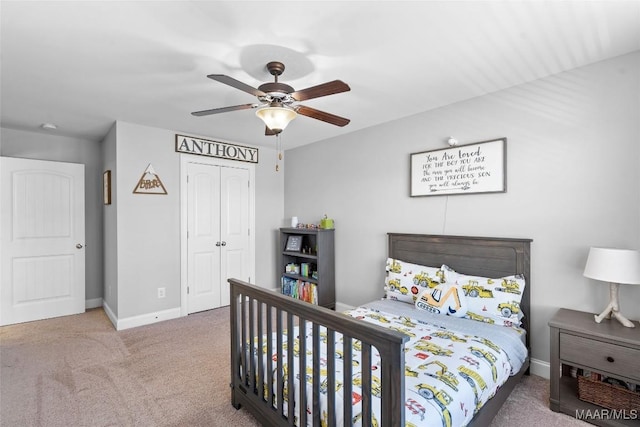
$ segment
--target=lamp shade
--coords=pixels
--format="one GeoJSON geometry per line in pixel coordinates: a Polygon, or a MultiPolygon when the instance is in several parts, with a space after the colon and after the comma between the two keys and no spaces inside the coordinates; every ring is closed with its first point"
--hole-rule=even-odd
{"type": "Polygon", "coordinates": [[[640,284],[640,252],[635,250],[616,249],[592,247],[590,250],[584,272],[585,277],[607,282],[623,284],[640,284]]]}
{"type": "Polygon", "coordinates": [[[265,107],[260,108],[256,111],[256,115],[261,118],[267,127],[276,134],[282,132],[291,121],[296,118],[297,114],[293,109],[277,105],[270,105],[265,107]]]}

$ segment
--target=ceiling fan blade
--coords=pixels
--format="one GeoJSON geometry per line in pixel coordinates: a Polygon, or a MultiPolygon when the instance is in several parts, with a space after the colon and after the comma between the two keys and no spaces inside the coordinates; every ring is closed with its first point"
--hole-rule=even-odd
{"type": "Polygon", "coordinates": [[[240,105],[232,106],[199,111],[190,113],[195,116],[204,116],[208,115],[221,113],[233,111],[240,110],[248,109],[257,107],[260,104],[244,104],[240,105]]]}
{"type": "Polygon", "coordinates": [[[348,124],[351,120],[342,117],[325,112],[309,107],[299,105],[295,107],[297,113],[302,115],[326,122],[334,125],[342,127],[348,124]]]}
{"type": "Polygon", "coordinates": [[[218,74],[212,74],[207,76],[209,78],[228,85],[258,97],[267,95],[263,91],[246,84],[226,75],[218,74]]]}
{"type": "Polygon", "coordinates": [[[296,101],[302,101],[343,92],[350,91],[350,87],[345,83],[340,80],[336,80],[297,91],[290,94],[296,101]]]}
{"type": "Polygon", "coordinates": [[[276,135],[276,133],[272,131],[269,127],[265,126],[265,136],[272,136],[276,135]]]}

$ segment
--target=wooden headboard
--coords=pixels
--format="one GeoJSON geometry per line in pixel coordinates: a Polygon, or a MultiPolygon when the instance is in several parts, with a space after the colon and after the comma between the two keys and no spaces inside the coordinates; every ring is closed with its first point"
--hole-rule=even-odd
{"type": "Polygon", "coordinates": [[[530,350],[530,292],[531,286],[530,263],[530,244],[533,239],[477,237],[415,234],[388,233],[389,247],[388,251],[389,257],[421,265],[437,267],[446,264],[457,272],[469,275],[497,278],[517,274],[525,275],[526,284],[520,305],[525,316],[522,320],[523,328],[527,331],[526,345],[530,350]]]}

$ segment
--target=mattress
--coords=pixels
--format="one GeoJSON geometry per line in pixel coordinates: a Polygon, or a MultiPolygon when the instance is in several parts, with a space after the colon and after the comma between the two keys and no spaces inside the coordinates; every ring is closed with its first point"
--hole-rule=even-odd
{"type": "MultiPolygon", "coordinates": [[[[511,374],[518,372],[527,357],[527,351],[523,341],[523,332],[513,328],[492,325],[470,320],[436,315],[417,309],[409,304],[385,300],[373,302],[346,312],[350,316],[404,333],[410,337],[405,346],[405,417],[407,426],[465,426],[486,401],[490,399],[511,374]]],[[[358,340],[353,343],[351,361],[343,360],[343,336],[335,334],[335,403],[337,425],[370,425],[362,422],[362,370],[371,370],[373,426],[380,417],[380,373],[384,368],[374,347],[371,352],[371,366],[363,366],[361,350],[358,340]],[[342,391],[344,379],[343,370],[346,362],[352,365],[352,394],[345,400],[342,391]],[[344,404],[352,406],[353,419],[346,422],[342,418],[344,404]]],[[[313,332],[309,324],[305,331],[296,331],[294,345],[294,367],[287,366],[287,344],[283,343],[283,368],[285,379],[289,372],[296,373],[292,393],[285,388],[283,392],[285,412],[292,401],[297,402],[301,388],[305,390],[308,397],[313,395],[313,372],[308,368],[304,379],[299,376],[299,357],[306,357],[306,366],[312,366],[313,332]],[[300,338],[306,339],[306,354],[300,355],[300,338]]],[[[320,419],[327,420],[327,401],[323,398],[328,392],[327,370],[321,369],[320,404],[320,419]]],[[[320,360],[327,361],[327,332],[320,327],[320,360]]],[[[313,419],[312,399],[307,397],[309,420],[313,419]]],[[[262,349],[261,363],[266,370],[266,343],[262,349]]],[[[275,349],[276,337],[270,336],[275,349]]],[[[255,358],[259,350],[255,347],[255,358]]]]}
{"type": "Polygon", "coordinates": [[[509,327],[488,323],[470,320],[466,318],[460,318],[431,313],[427,311],[416,309],[414,305],[386,299],[382,299],[362,305],[363,307],[399,316],[405,316],[414,318],[420,323],[425,323],[446,328],[451,328],[465,334],[489,337],[504,349],[508,356],[513,369],[511,373],[513,375],[519,371],[528,356],[526,345],[526,330],[516,327],[509,327]]]}

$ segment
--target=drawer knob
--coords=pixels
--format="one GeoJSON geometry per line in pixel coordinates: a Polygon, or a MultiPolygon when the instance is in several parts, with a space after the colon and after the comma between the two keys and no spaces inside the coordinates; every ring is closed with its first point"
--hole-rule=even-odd
{"type": "Polygon", "coordinates": [[[609,362],[612,363],[615,361],[613,357],[609,356],[605,359],[609,362]]]}

